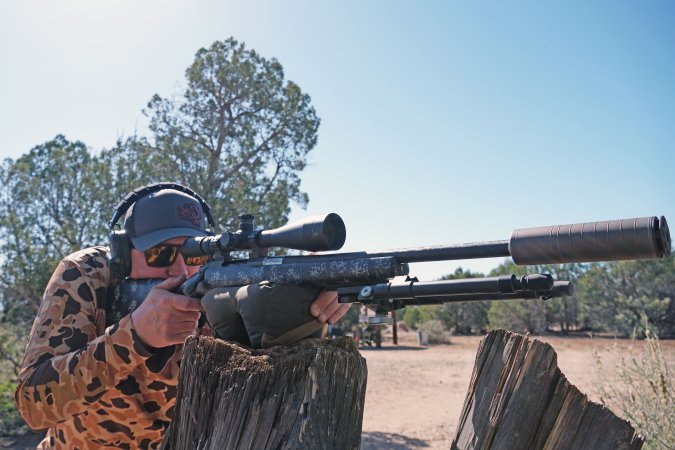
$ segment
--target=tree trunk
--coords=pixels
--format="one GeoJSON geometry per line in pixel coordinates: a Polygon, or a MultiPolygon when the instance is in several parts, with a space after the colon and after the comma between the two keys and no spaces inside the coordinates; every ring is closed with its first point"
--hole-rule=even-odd
{"type": "Polygon", "coordinates": [[[187,339],[182,362],[174,418],[162,445],[165,450],[221,449],[253,448],[258,449],[322,449],[327,448],[358,449],[360,444],[367,374],[366,362],[348,337],[334,340],[308,339],[291,346],[282,346],[261,350],[246,349],[208,336],[187,339]]]}
{"type": "Polygon", "coordinates": [[[643,441],[630,424],[614,415],[609,409],[592,402],[574,386],[570,384],[557,366],[557,356],[552,347],[545,343],[499,329],[488,334],[480,344],[471,381],[458,426],[452,445],[453,449],[575,449],[611,450],[618,449],[640,449],[643,441]]]}

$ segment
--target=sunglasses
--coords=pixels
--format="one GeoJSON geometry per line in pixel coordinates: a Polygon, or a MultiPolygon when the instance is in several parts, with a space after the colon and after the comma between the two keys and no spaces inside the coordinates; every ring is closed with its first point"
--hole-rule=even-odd
{"type": "MultiPolygon", "coordinates": [[[[149,267],[162,268],[171,266],[176,260],[179,254],[181,254],[181,245],[161,244],[144,251],[144,253],[146,262],[149,267]]],[[[205,264],[208,260],[208,256],[203,255],[199,256],[191,256],[187,257],[183,256],[186,265],[191,266],[199,266],[205,264]]]]}

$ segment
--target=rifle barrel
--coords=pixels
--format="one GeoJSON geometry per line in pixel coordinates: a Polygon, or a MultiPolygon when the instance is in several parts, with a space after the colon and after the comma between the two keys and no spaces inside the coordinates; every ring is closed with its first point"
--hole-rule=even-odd
{"type": "Polygon", "coordinates": [[[391,250],[380,252],[367,252],[368,257],[395,257],[405,263],[457,260],[482,258],[497,257],[506,257],[510,256],[508,241],[504,240],[502,241],[493,241],[426,247],[391,250]]]}
{"type": "Polygon", "coordinates": [[[472,243],[404,249],[367,253],[368,257],[395,257],[405,263],[470,259],[496,257],[512,257],[515,263],[519,265],[549,264],[662,258],[669,255],[671,250],[671,241],[668,227],[665,217],[647,217],[531,228],[513,230],[509,240],[472,243]]]}

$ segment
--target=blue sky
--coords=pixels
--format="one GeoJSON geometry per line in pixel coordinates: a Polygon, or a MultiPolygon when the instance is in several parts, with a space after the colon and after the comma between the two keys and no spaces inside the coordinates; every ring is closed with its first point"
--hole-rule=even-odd
{"type": "MultiPolygon", "coordinates": [[[[82,140],[94,150],[112,146],[118,137],[148,133],[141,110],[155,92],[165,96],[179,93],[184,72],[198,48],[232,36],[264,55],[280,60],[287,76],[309,94],[322,121],[318,144],[301,179],[311,201],[307,210],[295,209],[291,218],[331,211],[341,213],[349,229],[345,250],[370,250],[508,238],[513,228],[662,214],[675,222],[675,145],[675,5],[665,1],[531,2],[347,1],[129,1],[29,1],[0,3],[0,156],[14,158],[61,132],[72,140],[82,140]]],[[[468,262],[416,264],[411,269],[423,279],[435,279],[459,266],[485,271],[498,264],[500,259],[468,262]]]]}

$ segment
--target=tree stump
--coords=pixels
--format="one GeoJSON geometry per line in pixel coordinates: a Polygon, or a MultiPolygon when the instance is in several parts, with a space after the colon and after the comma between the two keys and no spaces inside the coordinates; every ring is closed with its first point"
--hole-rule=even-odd
{"type": "Polygon", "coordinates": [[[643,441],[628,422],[615,416],[609,409],[592,402],[574,386],[569,383],[558,367],[556,353],[549,344],[502,330],[490,333],[481,341],[470,385],[452,445],[453,449],[588,449],[598,450],[640,449],[643,441]]]}
{"type": "Polygon", "coordinates": [[[281,346],[262,350],[246,349],[236,345],[209,337],[196,337],[186,341],[181,367],[174,418],[162,445],[162,449],[181,450],[206,449],[322,449],[327,448],[358,449],[360,444],[367,375],[366,362],[348,337],[331,341],[322,339],[306,339],[292,346],[281,346]]]}

